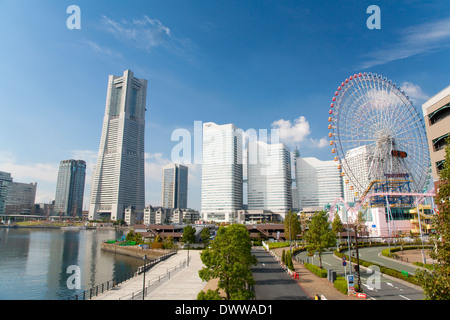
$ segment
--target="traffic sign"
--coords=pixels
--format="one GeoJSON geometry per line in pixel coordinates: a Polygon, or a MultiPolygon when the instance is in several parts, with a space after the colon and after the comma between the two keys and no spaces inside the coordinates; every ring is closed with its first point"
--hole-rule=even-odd
{"type": "Polygon", "coordinates": [[[346,266],[346,262],[345,259],[342,263],[343,266],[346,266]]]}

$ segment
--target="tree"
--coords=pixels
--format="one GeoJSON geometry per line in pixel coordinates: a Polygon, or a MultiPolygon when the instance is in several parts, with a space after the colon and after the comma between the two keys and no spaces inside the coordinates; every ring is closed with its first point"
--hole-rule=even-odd
{"type": "Polygon", "coordinates": [[[131,229],[127,234],[125,240],[128,241],[134,241],[135,237],[135,235],[133,231],[131,229]]]}
{"type": "Polygon", "coordinates": [[[244,300],[252,298],[254,295],[250,288],[255,283],[252,274],[251,265],[255,265],[257,260],[255,256],[251,254],[251,242],[249,233],[243,224],[233,224],[227,227],[222,226],[218,230],[216,238],[210,244],[210,246],[204,249],[201,255],[201,259],[205,267],[199,271],[199,275],[202,280],[208,281],[212,279],[218,279],[218,288],[223,289],[227,300],[244,300]]]}
{"type": "MultiPolygon", "coordinates": [[[[344,228],[343,229],[343,224],[339,215],[340,214],[335,214],[335,216],[332,222],[332,229],[335,234],[335,235],[339,237],[339,244],[340,242],[340,232],[342,232],[344,228]]],[[[338,249],[339,251],[339,247],[338,245],[338,249]]]]}
{"type": "Polygon", "coordinates": [[[433,248],[430,252],[430,258],[437,260],[432,271],[419,270],[416,274],[419,283],[422,287],[426,298],[430,300],[450,300],[450,137],[446,139],[444,167],[440,172],[440,177],[437,194],[436,193],[435,202],[438,208],[438,211],[433,218],[433,225],[435,233],[431,237],[433,248]]]}
{"type": "Polygon", "coordinates": [[[203,290],[199,292],[197,296],[197,300],[221,300],[219,289],[214,290],[208,289],[207,292],[203,291],[203,290]]]}
{"type": "Polygon", "coordinates": [[[357,272],[358,276],[358,288],[361,288],[360,264],[359,258],[358,235],[361,235],[362,233],[365,229],[366,228],[364,214],[360,211],[359,210],[355,223],[354,227],[355,231],[355,242],[356,248],[355,246],[356,252],[356,257],[357,263],[355,271],[357,272]]]}
{"type": "Polygon", "coordinates": [[[205,246],[208,246],[210,239],[211,235],[209,229],[206,227],[201,231],[200,236],[205,246]]]}
{"type": "Polygon", "coordinates": [[[309,225],[309,230],[307,231],[305,236],[307,244],[307,249],[310,253],[314,252],[318,252],[319,256],[319,268],[322,268],[322,253],[329,247],[334,245],[336,240],[335,234],[331,229],[330,223],[328,220],[328,215],[325,211],[321,211],[313,215],[313,216],[309,225]]]}
{"type": "Polygon", "coordinates": [[[298,218],[297,213],[292,212],[292,210],[289,210],[288,214],[286,214],[284,222],[284,228],[285,238],[290,241],[295,240],[297,239],[297,235],[300,234],[301,230],[300,222],[298,218]]]}
{"type": "Polygon", "coordinates": [[[187,225],[183,230],[183,234],[182,238],[183,242],[190,244],[195,242],[195,228],[190,225],[187,225]]]}

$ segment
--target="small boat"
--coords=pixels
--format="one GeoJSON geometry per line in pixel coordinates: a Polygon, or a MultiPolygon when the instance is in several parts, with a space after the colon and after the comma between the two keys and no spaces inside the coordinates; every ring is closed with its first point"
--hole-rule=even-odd
{"type": "Polygon", "coordinates": [[[5,228],[18,228],[18,225],[15,223],[11,223],[11,220],[8,220],[8,223],[2,226],[5,228]]]}
{"type": "Polygon", "coordinates": [[[7,224],[9,225],[4,225],[3,228],[18,228],[18,225],[16,224],[7,224]]]}

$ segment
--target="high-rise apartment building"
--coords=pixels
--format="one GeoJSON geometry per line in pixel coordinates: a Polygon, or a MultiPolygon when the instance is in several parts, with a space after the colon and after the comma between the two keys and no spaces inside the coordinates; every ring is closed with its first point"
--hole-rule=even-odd
{"type": "Polygon", "coordinates": [[[311,157],[304,158],[296,158],[296,181],[299,203],[299,210],[308,207],[323,207],[328,204],[332,204],[336,198],[343,197],[343,191],[342,180],[339,169],[338,169],[335,161],[324,161],[311,157]]]}
{"type": "Polygon", "coordinates": [[[270,144],[260,141],[250,141],[247,146],[247,166],[248,210],[268,210],[280,217],[276,220],[282,220],[292,207],[292,187],[290,149],[283,143],[274,144],[270,144]]]}
{"type": "Polygon", "coordinates": [[[54,211],[57,214],[75,216],[73,215],[81,216],[83,203],[86,169],[86,162],[82,160],[75,160],[71,159],[61,161],[59,168],[57,182],[54,211]]]}
{"type": "Polygon", "coordinates": [[[126,70],[122,76],[109,76],[105,113],[97,161],[92,180],[89,215],[89,219],[104,217],[114,220],[123,219],[125,209],[130,206],[136,210],[143,210],[145,199],[144,170],[144,137],[147,84],[147,80],[135,78],[133,72],[126,70]]]}
{"type": "Polygon", "coordinates": [[[448,87],[429,99],[429,100],[422,105],[423,114],[425,119],[425,124],[430,154],[432,175],[435,183],[439,180],[439,173],[443,167],[445,156],[445,150],[446,140],[450,133],[450,85],[448,87]]]}
{"type": "Polygon", "coordinates": [[[161,203],[164,208],[172,208],[183,209],[187,208],[188,182],[188,167],[183,165],[170,163],[163,167],[162,182],[162,196],[161,203]]]}
{"type": "Polygon", "coordinates": [[[237,218],[238,210],[241,210],[243,205],[243,196],[242,131],[232,124],[219,125],[212,122],[203,123],[202,189],[201,202],[201,212],[203,220],[209,221],[226,222],[234,222],[237,218]]]}

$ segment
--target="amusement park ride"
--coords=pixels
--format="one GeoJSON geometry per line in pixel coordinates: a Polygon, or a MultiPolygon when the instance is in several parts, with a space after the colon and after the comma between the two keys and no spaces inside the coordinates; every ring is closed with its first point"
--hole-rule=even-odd
{"type": "Polygon", "coordinates": [[[430,172],[430,160],[424,123],[410,100],[400,88],[390,80],[380,75],[369,73],[358,73],[342,82],[333,96],[329,111],[328,126],[334,160],[344,179],[345,188],[352,196],[352,200],[339,198],[335,200],[329,212],[331,220],[340,206],[345,209],[347,222],[352,223],[356,220],[358,212],[372,210],[383,212],[386,221],[383,228],[388,230],[380,230],[380,225],[368,223],[369,234],[391,237],[401,232],[422,233],[421,217],[430,217],[420,212],[419,205],[424,212],[424,201],[430,198],[430,210],[434,211],[433,197],[435,193],[433,188],[430,192],[425,191],[427,186],[430,172]],[[407,213],[404,218],[397,216],[393,220],[392,209],[402,214],[407,213]],[[401,224],[398,220],[407,220],[410,224],[409,231],[405,224],[401,224]],[[413,222],[419,222],[418,228],[411,228],[413,222]],[[396,224],[401,227],[397,231],[396,224]]]}

